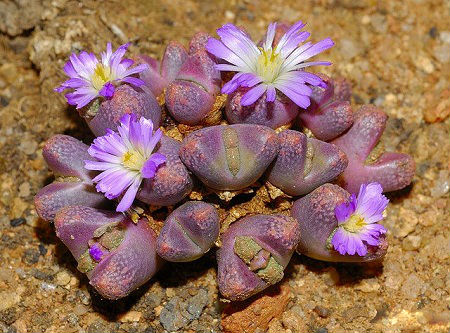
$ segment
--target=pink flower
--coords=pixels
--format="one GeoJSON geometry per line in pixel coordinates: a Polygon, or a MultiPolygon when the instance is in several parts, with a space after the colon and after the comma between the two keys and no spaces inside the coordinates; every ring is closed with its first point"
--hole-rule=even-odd
{"type": "Polygon", "coordinates": [[[139,121],[134,114],[124,114],[120,120],[120,125],[117,133],[109,129],[106,135],[96,138],[88,150],[89,154],[97,159],[97,161],[85,160],[85,169],[103,171],[93,179],[93,183],[97,183],[96,188],[98,192],[103,192],[108,199],[113,199],[118,197],[125,192],[116,209],[119,212],[124,212],[132,205],[140,185],[144,178],[153,178],[161,165],[166,162],[166,157],[162,154],[153,152],[157,144],[162,137],[162,133],[160,129],[153,133],[153,123],[142,116],[139,121]]]}
{"type": "Polygon", "coordinates": [[[276,23],[269,24],[266,39],[262,47],[258,47],[247,34],[232,24],[227,24],[217,30],[220,40],[210,38],[207,43],[206,50],[218,58],[225,60],[227,63],[215,65],[218,70],[237,72],[232,79],[223,86],[222,93],[229,94],[239,87],[248,87],[252,88],[242,97],[241,102],[243,106],[251,105],[266,92],[266,102],[273,102],[276,97],[276,90],[280,91],[300,107],[305,108],[309,107],[312,90],[308,85],[319,86],[325,86],[324,82],[316,75],[303,71],[307,67],[317,65],[330,65],[331,63],[322,61],[314,62],[307,62],[308,59],[332,47],[334,43],[329,37],[315,44],[309,42],[303,43],[309,38],[310,33],[300,30],[306,25],[299,20],[288,30],[275,47],[273,45],[276,29],[276,23]]]}
{"type": "Polygon", "coordinates": [[[371,246],[376,246],[380,245],[380,236],[386,233],[386,229],[382,225],[377,223],[384,218],[383,214],[389,201],[382,193],[383,189],[379,183],[361,184],[358,198],[353,193],[348,203],[343,203],[335,208],[335,215],[338,221],[338,225],[330,242],[338,252],[343,255],[348,254],[353,256],[356,252],[360,257],[367,254],[367,244],[371,246]]]}
{"type": "Polygon", "coordinates": [[[79,109],[85,106],[98,97],[111,98],[114,94],[115,90],[115,86],[121,83],[127,83],[138,87],[143,85],[144,81],[131,76],[147,69],[148,65],[142,64],[130,69],[129,67],[133,65],[133,61],[123,57],[130,43],[122,45],[113,53],[111,43],[108,42],[106,52],[102,52],[100,63],[94,54],[83,51],[78,55],[73,53],[64,67],[64,72],[70,77],[58,87],[54,89],[57,92],[62,92],[67,89],[74,89],[74,91],[65,95],[69,104],[74,105],[79,109]]]}

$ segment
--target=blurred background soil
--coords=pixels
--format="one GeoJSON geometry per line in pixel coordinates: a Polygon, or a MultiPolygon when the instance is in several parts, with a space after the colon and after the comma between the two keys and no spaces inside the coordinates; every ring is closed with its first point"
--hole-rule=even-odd
{"type": "Polygon", "coordinates": [[[125,0],[118,1],[16,0],[0,0],[0,332],[213,332],[253,331],[286,332],[448,332],[450,320],[450,118],[450,2],[433,0],[383,1],[322,0],[312,1],[282,0],[261,1],[125,0]],[[75,260],[54,234],[53,226],[38,219],[33,204],[33,195],[53,179],[42,157],[42,147],[45,140],[57,133],[69,134],[89,142],[88,130],[73,109],[67,108],[64,98],[52,91],[64,78],[61,68],[70,53],[84,49],[99,53],[110,40],[115,47],[131,40],[130,54],[145,53],[159,58],[169,40],[177,40],[186,44],[196,31],[212,33],[226,21],[244,26],[255,39],[261,37],[270,21],[293,22],[300,19],[307,22],[314,42],[330,36],[337,45],[320,60],[330,59],[334,65],[324,70],[327,74],[345,76],[352,81],[354,106],[373,102],[391,116],[383,140],[385,148],[412,154],[418,167],[412,186],[390,195],[391,203],[385,223],[389,230],[390,248],[382,265],[356,265],[325,263],[294,254],[281,286],[253,300],[250,306],[228,304],[220,300],[217,289],[214,251],[194,263],[169,264],[148,283],[123,301],[111,302],[103,300],[89,287],[87,279],[75,269],[75,260]]]}

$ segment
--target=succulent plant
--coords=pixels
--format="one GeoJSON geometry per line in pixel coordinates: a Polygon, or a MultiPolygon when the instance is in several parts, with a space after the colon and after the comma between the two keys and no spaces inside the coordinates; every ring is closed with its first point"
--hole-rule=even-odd
{"type": "Polygon", "coordinates": [[[243,123],[247,123],[264,125],[274,129],[292,123],[298,114],[299,107],[289,99],[282,95],[278,97],[271,103],[266,102],[265,98],[260,98],[253,104],[249,106],[241,106],[241,97],[249,91],[249,88],[240,88],[229,95],[226,103],[225,114],[228,122],[232,124],[243,123]]]}
{"type": "Polygon", "coordinates": [[[132,76],[148,69],[148,64],[140,64],[133,68],[128,68],[134,64],[132,60],[123,57],[130,44],[121,45],[113,54],[111,43],[107,43],[107,50],[101,54],[100,62],[94,54],[83,51],[78,55],[73,53],[64,67],[64,72],[69,78],[54,90],[60,93],[69,88],[74,91],[65,95],[69,104],[75,105],[96,136],[105,135],[107,128],[116,130],[120,118],[126,113],[133,113],[150,119],[159,127],[161,111],[159,106],[150,90],[139,88],[144,86],[144,81],[132,76]]]}
{"type": "Polygon", "coordinates": [[[350,105],[351,88],[347,81],[306,72],[304,68],[314,65],[329,65],[329,62],[306,62],[312,57],[335,45],[329,38],[315,44],[305,42],[309,35],[301,21],[291,26],[271,24],[259,48],[242,29],[228,23],[218,30],[220,41],[200,32],[192,38],[188,49],[176,42],[169,43],[160,62],[144,55],[137,56],[137,66],[130,68],[134,61],[122,58],[129,44],[121,46],[114,54],[109,43],[101,61],[85,51],[71,57],[64,70],[70,78],[56,90],[74,89],[65,97],[80,111],[97,137],[90,147],[69,136],[57,135],[46,143],[42,154],[58,179],[35,195],[37,213],[46,220],[54,220],[58,237],[66,244],[93,285],[104,297],[115,299],[125,296],[152,277],[163,260],[186,263],[202,256],[215,244],[220,245],[217,253],[219,290],[229,300],[243,300],[279,281],[294,251],[322,260],[331,261],[365,262],[379,260],[387,253],[386,229],[379,222],[383,219],[388,201],[381,193],[402,188],[410,183],[414,174],[414,162],[409,155],[383,152],[377,145],[385,126],[386,114],[371,106],[364,106],[354,115],[350,105]],[[266,181],[287,195],[286,200],[293,202],[291,216],[281,215],[224,216],[223,209],[234,205],[233,200],[222,206],[221,200],[240,193],[263,185],[266,181]],[[174,206],[160,230],[155,234],[147,219],[158,206],[174,206]],[[286,130],[297,119],[315,137],[309,137],[297,130],[286,130]],[[154,96],[172,119],[164,122],[165,128],[159,129],[161,110],[154,96]],[[229,98],[222,111],[220,91],[229,98]],[[212,199],[221,212],[208,202],[216,194],[220,199],[212,199]],[[98,210],[108,205],[117,212],[98,210]],[[219,74],[224,71],[235,72],[234,76],[223,75],[219,74]],[[343,188],[327,183],[336,180],[343,188]],[[224,110],[227,121],[220,122],[224,110]],[[202,201],[185,201],[188,198],[202,201]]]}
{"type": "Polygon", "coordinates": [[[169,84],[166,91],[165,97],[167,109],[174,119],[183,124],[194,125],[200,124],[212,110],[218,94],[221,80],[219,71],[215,70],[215,61],[213,56],[206,52],[205,48],[205,44],[209,36],[203,33],[198,33],[191,42],[190,50],[174,81],[169,84]]]}
{"type": "Polygon", "coordinates": [[[114,96],[101,102],[97,100],[93,102],[89,109],[82,113],[91,131],[97,136],[101,136],[106,134],[108,129],[116,130],[119,124],[119,120],[123,115],[132,113],[139,117],[144,117],[150,120],[158,127],[161,121],[161,111],[160,106],[151,92],[142,88],[134,88],[128,85],[122,85],[116,89],[114,96]]]}
{"type": "Polygon", "coordinates": [[[276,156],[279,149],[278,139],[276,133],[268,127],[248,124],[238,124],[234,125],[221,125],[204,128],[193,132],[184,139],[180,151],[180,157],[184,164],[204,183],[211,188],[219,190],[238,190],[249,186],[257,180],[276,156]]]}
{"type": "Polygon", "coordinates": [[[145,55],[139,55],[137,58],[138,62],[147,64],[148,68],[139,74],[140,78],[145,82],[145,84],[155,96],[161,95],[170,82],[172,82],[176,77],[181,68],[182,64],[186,61],[188,54],[184,46],[178,42],[172,41],[167,45],[161,63],[155,59],[145,55]]]}
{"type": "Polygon", "coordinates": [[[143,184],[136,197],[140,200],[148,204],[156,206],[167,206],[176,204],[186,197],[193,190],[193,181],[190,174],[180,159],[178,154],[180,147],[180,143],[172,138],[163,135],[159,146],[156,152],[163,154],[166,158],[165,163],[158,170],[153,179],[144,179],[143,184]]]}
{"type": "Polygon", "coordinates": [[[347,166],[348,161],[346,156],[337,146],[312,138],[308,138],[302,133],[292,130],[287,130],[279,133],[280,150],[274,162],[268,172],[268,181],[289,195],[296,196],[306,194],[310,192],[322,184],[331,181],[344,171],[347,166]]]}
{"type": "Polygon", "coordinates": [[[387,115],[375,106],[368,105],[360,108],[355,114],[355,121],[352,127],[343,135],[331,142],[337,146],[346,154],[349,162],[347,167],[341,175],[339,179],[339,183],[342,187],[350,192],[355,193],[363,183],[377,182],[381,184],[385,192],[395,191],[403,188],[410,184],[415,172],[415,163],[413,159],[410,155],[391,152],[384,152],[379,143],[380,138],[384,131],[387,119],[387,115]]]}
{"type": "Polygon", "coordinates": [[[283,272],[289,261],[300,238],[300,230],[298,222],[290,217],[282,215],[253,215],[241,219],[233,223],[221,237],[222,245],[217,254],[218,266],[218,279],[219,289],[222,295],[231,300],[243,300],[280,281],[283,277],[283,272]]]}
{"type": "Polygon", "coordinates": [[[58,176],[57,180],[41,189],[36,195],[34,200],[36,209],[39,216],[45,220],[53,220],[57,211],[66,206],[75,205],[83,205],[92,207],[103,208],[107,207],[109,202],[101,193],[97,193],[93,185],[92,179],[96,174],[84,168],[84,160],[92,159],[87,151],[89,147],[80,141],[72,137],[65,135],[56,135],[47,141],[43,149],[43,156],[48,165],[57,177],[58,176]]]}
{"type": "Polygon", "coordinates": [[[353,113],[350,103],[351,93],[351,88],[348,81],[341,78],[334,80],[322,74],[318,74],[326,85],[326,87],[316,86],[312,87],[311,104],[306,110],[301,110],[298,117],[301,124],[310,130],[318,140],[329,141],[337,137],[346,131],[352,124],[354,120],[353,113]]]}
{"type": "Polygon", "coordinates": [[[376,246],[368,246],[368,250],[366,254],[362,255],[355,255],[354,251],[352,255],[344,254],[340,254],[332,245],[332,238],[338,227],[338,220],[336,216],[336,206],[349,203],[350,195],[348,192],[336,185],[330,184],[324,184],[305,196],[295,201],[292,207],[291,214],[299,223],[300,233],[301,237],[297,247],[297,252],[313,258],[326,261],[341,262],[366,262],[380,260],[386,253],[388,246],[386,236],[380,234],[380,243],[376,246]]]}
{"type": "Polygon", "coordinates": [[[125,296],[149,280],[157,271],[162,261],[156,254],[156,234],[150,227],[146,219],[141,219],[135,224],[123,214],[80,206],[68,206],[58,211],[55,218],[55,224],[56,234],[69,249],[78,263],[78,269],[87,275],[92,286],[103,296],[109,299],[117,299],[125,296]]]}
{"type": "Polygon", "coordinates": [[[306,67],[317,65],[331,65],[327,62],[305,62],[310,58],[333,46],[334,42],[329,37],[313,45],[309,42],[303,43],[309,38],[310,34],[302,30],[305,24],[300,21],[289,27],[284,24],[273,23],[269,25],[264,41],[259,43],[259,47],[253,42],[245,31],[231,24],[227,24],[216,31],[221,41],[211,38],[208,42],[206,48],[212,54],[226,63],[217,64],[216,68],[222,71],[237,72],[222,88],[222,93],[229,94],[226,109],[227,120],[231,123],[251,123],[265,125],[274,128],[290,124],[298,114],[298,107],[305,108],[310,104],[311,86],[324,86],[324,83],[319,76],[305,71],[306,67]],[[280,32],[284,32],[283,36],[279,38],[280,32]]]}
{"type": "Polygon", "coordinates": [[[213,245],[219,235],[219,217],[215,208],[210,204],[199,201],[190,201],[185,203],[172,212],[167,218],[161,231],[157,239],[157,253],[163,258],[169,261],[178,262],[183,262],[192,261],[200,257],[208,251],[213,245]]]}

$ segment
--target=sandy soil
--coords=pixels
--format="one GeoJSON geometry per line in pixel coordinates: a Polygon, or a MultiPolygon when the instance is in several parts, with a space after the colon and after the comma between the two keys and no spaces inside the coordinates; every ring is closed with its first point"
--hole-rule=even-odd
{"type": "MultiPolygon", "coordinates": [[[[385,224],[389,230],[389,251],[382,265],[366,266],[323,263],[295,254],[282,284],[290,290],[285,311],[268,322],[268,332],[448,332],[450,325],[450,161],[450,118],[444,119],[450,112],[450,38],[449,1],[380,1],[325,0],[311,1],[278,0],[266,1],[132,1],[2,0],[0,4],[0,309],[0,332],[158,332],[178,330],[185,332],[221,332],[221,310],[226,306],[217,295],[214,252],[191,264],[169,264],[153,279],[130,297],[117,302],[104,301],[89,287],[87,279],[76,270],[74,260],[54,234],[53,226],[38,219],[33,206],[33,195],[53,179],[42,158],[42,143],[56,133],[69,134],[88,142],[91,138],[86,127],[73,109],[67,108],[64,99],[51,90],[63,79],[61,68],[70,52],[86,49],[99,53],[110,40],[114,45],[132,40],[131,54],[146,53],[159,58],[167,41],[175,39],[186,43],[197,30],[212,33],[221,24],[229,22],[244,26],[256,38],[262,35],[268,22],[305,20],[315,41],[330,36],[338,45],[325,56],[335,64],[324,71],[329,75],[344,75],[353,82],[353,105],[375,103],[391,116],[383,140],[387,149],[413,154],[417,165],[417,174],[411,187],[389,195],[392,201],[385,224]]],[[[255,319],[261,314],[254,310],[255,319]]]]}

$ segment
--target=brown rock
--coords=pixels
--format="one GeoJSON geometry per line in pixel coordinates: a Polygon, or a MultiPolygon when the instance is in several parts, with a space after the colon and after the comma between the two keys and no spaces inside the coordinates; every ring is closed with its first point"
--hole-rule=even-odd
{"type": "Polygon", "coordinates": [[[291,310],[285,311],[282,315],[282,323],[284,327],[288,329],[292,332],[306,332],[308,331],[308,327],[305,320],[305,315],[300,306],[296,305],[289,309],[291,310]]]}
{"type": "Polygon", "coordinates": [[[139,322],[142,316],[142,314],[141,312],[132,310],[133,311],[130,311],[121,316],[120,316],[119,320],[122,322],[139,322]]]}
{"type": "Polygon", "coordinates": [[[426,104],[430,105],[424,110],[424,117],[425,121],[431,123],[440,122],[446,119],[450,114],[450,89],[446,89],[441,92],[440,97],[437,102],[432,103],[431,99],[434,98],[434,94],[429,96],[428,100],[431,102],[426,104]]]}
{"type": "Polygon", "coordinates": [[[258,330],[266,331],[269,325],[269,322],[274,318],[278,318],[284,311],[290,298],[290,287],[286,284],[281,284],[268,289],[264,293],[243,302],[230,303],[222,312],[222,320],[221,322],[224,333],[239,333],[237,332],[247,333],[254,332],[258,330]]]}

